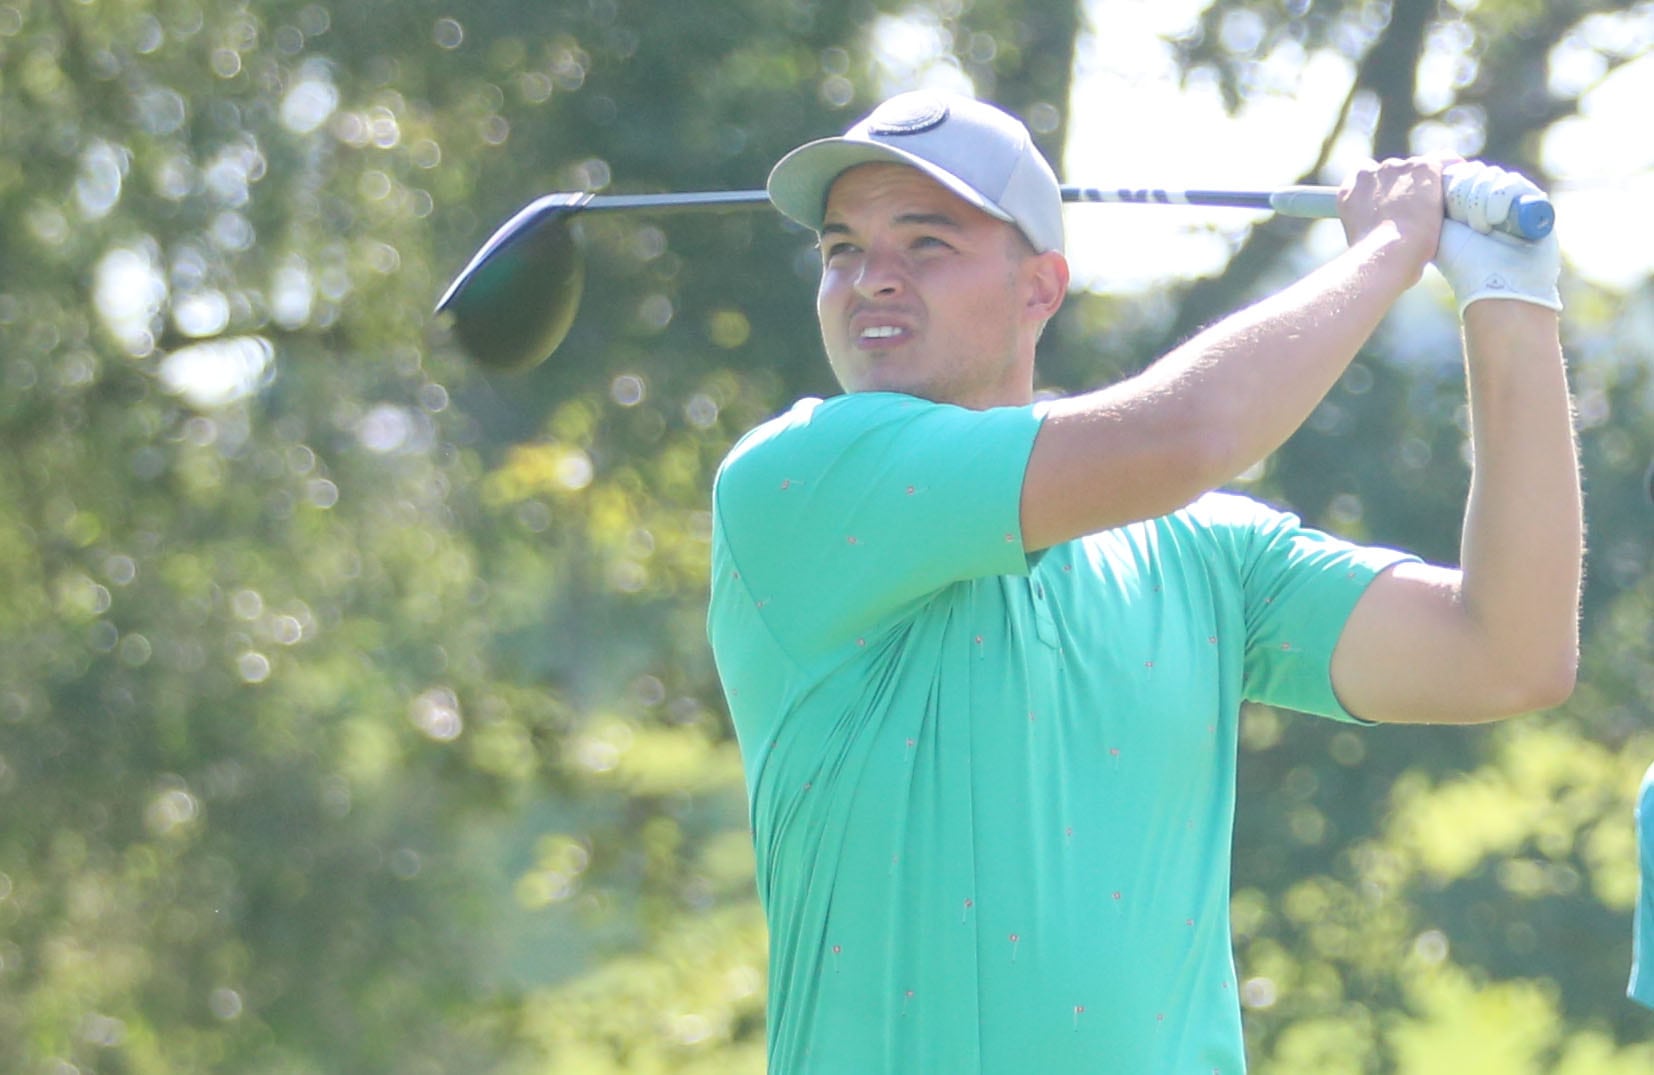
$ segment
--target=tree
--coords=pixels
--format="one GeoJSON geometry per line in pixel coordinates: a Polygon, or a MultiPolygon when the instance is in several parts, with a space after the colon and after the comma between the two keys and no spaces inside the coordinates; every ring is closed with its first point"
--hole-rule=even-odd
{"type": "MultiPolygon", "coordinates": [[[[1027,115],[1053,158],[1062,144],[1080,9],[1046,0],[894,5],[566,0],[535,4],[13,0],[0,11],[0,567],[0,1065],[18,1072],[761,1071],[764,935],[753,892],[744,785],[703,634],[710,473],[735,436],[802,394],[832,391],[813,328],[811,239],[773,216],[589,220],[587,302],[557,358],[526,376],[470,370],[428,316],[441,285],[499,220],[543,190],[750,188],[795,143],[840,129],[885,92],[923,78],[976,88],[1027,115]],[[874,47],[900,27],[925,45],[899,69],[874,47]]],[[[1574,280],[1568,289],[1594,546],[1585,683],[1566,711],[1497,731],[1341,731],[1261,709],[1245,718],[1235,921],[1256,1068],[1418,1072],[1500,1011],[1525,1019],[1508,1066],[1607,1072],[1636,1061],[1633,1012],[1615,1006],[1626,949],[1628,800],[1649,748],[1649,529],[1637,482],[1653,450],[1643,292],[1613,294],[1574,280]]],[[[1537,170],[1540,134],[1579,103],[1538,76],[1561,45],[1596,53],[1607,72],[1648,49],[1633,10],[1614,5],[1248,5],[1219,0],[1182,46],[1243,102],[1256,58],[1271,48],[1340,49],[1354,72],[1345,128],[1388,148],[1442,135],[1537,170]],[[1453,46],[1464,55],[1450,104],[1430,110],[1413,95],[1423,57],[1453,46]]],[[[1463,478],[1453,372],[1407,353],[1384,336],[1252,487],[1337,530],[1450,556],[1463,478]]],[[[1251,231],[1222,275],[1176,288],[1169,321],[1132,316],[1122,300],[1077,294],[1045,342],[1044,379],[1061,390],[1116,376],[1302,263],[1301,229],[1268,223],[1251,231]]]]}

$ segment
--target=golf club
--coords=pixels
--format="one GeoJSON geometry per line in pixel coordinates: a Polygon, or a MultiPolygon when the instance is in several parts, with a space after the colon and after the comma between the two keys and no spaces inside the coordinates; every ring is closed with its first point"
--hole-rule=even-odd
{"type": "MultiPolygon", "coordinates": [[[[523,370],[542,363],[563,342],[577,312],[584,284],[584,258],[569,224],[575,214],[609,211],[673,212],[751,210],[770,206],[764,190],[616,195],[553,193],[536,199],[498,228],[445,290],[435,309],[452,317],[452,333],[464,352],[481,365],[495,370],[523,370]]],[[[1337,217],[1337,187],[1293,186],[1269,191],[1113,189],[1064,186],[1061,191],[1063,202],[1228,207],[1270,211],[1283,216],[1320,219],[1337,217]]],[[[1543,195],[1528,195],[1514,202],[1498,230],[1529,240],[1542,239],[1554,226],[1554,209],[1543,195]]]]}

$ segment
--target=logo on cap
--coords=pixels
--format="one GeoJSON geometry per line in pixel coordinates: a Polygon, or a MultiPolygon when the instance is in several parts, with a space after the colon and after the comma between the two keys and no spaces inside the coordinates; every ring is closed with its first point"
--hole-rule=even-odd
{"type": "Polygon", "coordinates": [[[925,95],[905,94],[884,103],[868,117],[868,129],[870,134],[882,136],[917,134],[940,125],[948,116],[949,111],[945,102],[939,98],[925,95]]]}

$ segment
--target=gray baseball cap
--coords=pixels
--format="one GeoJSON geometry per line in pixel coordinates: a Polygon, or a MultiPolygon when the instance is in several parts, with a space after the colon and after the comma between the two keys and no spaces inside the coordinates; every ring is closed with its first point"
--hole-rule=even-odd
{"type": "Polygon", "coordinates": [[[917,168],[972,205],[997,218],[1016,225],[1037,251],[1063,250],[1062,196],[1056,175],[1021,121],[994,106],[965,96],[931,91],[912,91],[887,100],[840,137],[816,140],[791,151],[776,164],[767,181],[769,199],[787,216],[819,232],[823,224],[828,190],[845,170],[864,163],[893,162],[917,168]]]}

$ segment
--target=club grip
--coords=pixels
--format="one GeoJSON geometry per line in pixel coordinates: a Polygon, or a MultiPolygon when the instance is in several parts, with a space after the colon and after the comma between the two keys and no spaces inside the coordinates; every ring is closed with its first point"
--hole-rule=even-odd
{"type": "Polygon", "coordinates": [[[1474,217],[1491,224],[1493,230],[1535,242],[1549,235],[1554,224],[1554,209],[1544,194],[1517,174],[1469,160],[1449,165],[1443,173],[1448,217],[1469,224],[1474,217]],[[1495,203],[1502,196],[1511,197],[1502,219],[1496,222],[1488,221],[1488,206],[1476,203],[1479,197],[1495,203]],[[1514,181],[1528,186],[1530,193],[1517,193],[1509,189],[1514,181]]]}
{"type": "MultiPolygon", "coordinates": [[[[1549,235],[1555,224],[1555,210],[1550,200],[1543,194],[1521,195],[1514,200],[1504,220],[1494,229],[1528,241],[1537,241],[1549,235]]],[[[1271,192],[1269,196],[1270,208],[1278,214],[1294,217],[1321,219],[1338,216],[1336,188],[1320,186],[1294,186],[1271,192]]]]}
{"type": "Polygon", "coordinates": [[[1545,195],[1522,195],[1513,203],[1505,220],[1497,229],[1531,241],[1536,241],[1548,236],[1554,227],[1555,213],[1553,205],[1545,195]]]}

